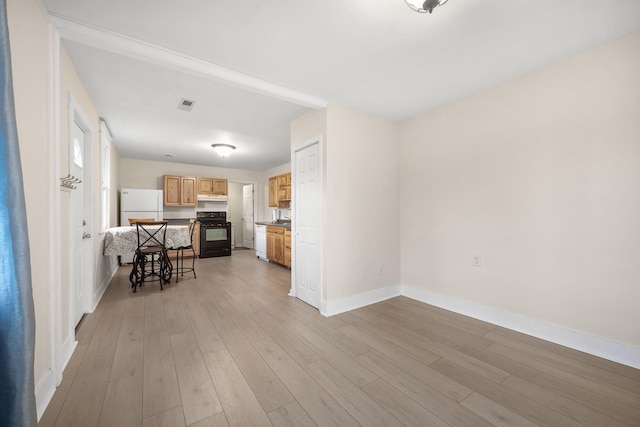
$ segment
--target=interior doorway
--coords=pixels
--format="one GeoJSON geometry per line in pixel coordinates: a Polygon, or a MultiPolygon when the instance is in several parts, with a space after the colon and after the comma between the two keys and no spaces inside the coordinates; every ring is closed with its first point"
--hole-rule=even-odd
{"type": "Polygon", "coordinates": [[[232,181],[230,180],[228,184],[227,219],[232,225],[232,248],[242,248],[253,249],[254,245],[254,222],[256,207],[255,202],[254,191],[257,183],[232,181]]]}
{"type": "Polygon", "coordinates": [[[254,249],[254,212],[253,208],[254,204],[254,184],[247,184],[243,186],[243,216],[242,220],[243,230],[242,234],[244,247],[250,249],[254,249]]]}

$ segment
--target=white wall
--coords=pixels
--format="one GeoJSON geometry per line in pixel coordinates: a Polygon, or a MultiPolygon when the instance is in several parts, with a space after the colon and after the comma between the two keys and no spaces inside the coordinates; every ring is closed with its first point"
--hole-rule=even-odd
{"type": "MultiPolygon", "coordinates": [[[[68,132],[68,95],[73,96],[91,123],[93,133],[92,190],[94,195],[92,224],[94,269],[94,281],[90,284],[93,295],[99,297],[110,278],[114,265],[111,258],[102,256],[102,243],[100,237],[100,150],[98,134],[99,118],[64,49],[54,56],[55,38],[51,32],[46,10],[40,0],[8,0],[7,5],[18,134],[20,146],[27,214],[32,271],[32,283],[36,324],[35,360],[34,369],[38,415],[42,414],[55,389],[55,369],[61,371],[74,347],[75,338],[69,315],[69,217],[69,193],[59,189],[59,177],[54,174],[66,175],[68,162],[67,136],[68,132]],[[54,361],[54,348],[58,348],[61,353],[54,361]],[[52,60],[59,55],[59,65],[52,60]],[[60,156],[56,157],[56,145],[60,156]],[[56,324],[58,333],[53,331],[56,324]]],[[[112,175],[115,179],[110,199],[115,200],[117,183],[117,152],[112,150],[112,175]]]]}
{"type": "Polygon", "coordinates": [[[398,127],[397,123],[331,102],[327,110],[327,134],[325,146],[325,212],[324,221],[325,239],[324,243],[325,261],[325,297],[328,302],[334,302],[386,289],[392,294],[400,286],[400,236],[398,232],[399,181],[398,160],[398,127]]]}
{"type": "Polygon", "coordinates": [[[640,291],[638,269],[640,259],[640,42],[640,32],[405,122],[401,128],[402,151],[400,168],[402,273],[403,287],[441,298],[451,298],[628,345],[640,347],[640,291]],[[474,254],[482,257],[481,268],[470,266],[474,254]]]}
{"type": "Polygon", "coordinates": [[[323,212],[322,218],[323,240],[323,298],[320,311],[328,315],[365,305],[399,294],[400,290],[400,244],[399,227],[397,222],[399,201],[398,144],[398,124],[354,109],[331,103],[326,110],[308,112],[294,121],[291,128],[292,145],[293,149],[319,136],[322,140],[323,212]]]}
{"type": "Polygon", "coordinates": [[[27,216],[31,264],[38,267],[32,269],[32,285],[36,324],[35,358],[34,367],[35,383],[38,384],[50,369],[51,354],[50,350],[52,337],[50,331],[49,284],[52,270],[49,261],[49,214],[51,210],[49,188],[49,176],[51,168],[49,162],[50,139],[48,122],[49,118],[48,71],[48,19],[45,9],[39,0],[7,0],[7,6],[16,115],[27,216]]]}

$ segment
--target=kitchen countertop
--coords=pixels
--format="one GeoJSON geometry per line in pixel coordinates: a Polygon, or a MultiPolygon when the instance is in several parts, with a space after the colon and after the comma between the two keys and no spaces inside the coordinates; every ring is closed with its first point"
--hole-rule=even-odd
{"type": "Polygon", "coordinates": [[[255,222],[256,225],[261,225],[272,226],[281,227],[287,229],[291,229],[291,223],[273,222],[255,222]]]}

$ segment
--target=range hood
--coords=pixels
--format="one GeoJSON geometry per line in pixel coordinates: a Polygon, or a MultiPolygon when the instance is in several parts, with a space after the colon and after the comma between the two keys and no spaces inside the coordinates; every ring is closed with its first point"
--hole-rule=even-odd
{"type": "Polygon", "coordinates": [[[197,197],[197,201],[200,202],[227,202],[229,196],[225,195],[216,195],[198,194],[197,197]]]}

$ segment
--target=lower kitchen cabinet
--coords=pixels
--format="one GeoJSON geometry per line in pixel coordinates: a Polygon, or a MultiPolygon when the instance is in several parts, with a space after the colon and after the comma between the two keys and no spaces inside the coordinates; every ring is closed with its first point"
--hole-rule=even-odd
{"type": "Polygon", "coordinates": [[[291,262],[291,231],[290,229],[286,229],[284,235],[284,264],[286,267],[291,268],[292,263],[291,262]]]}
{"type": "MultiPolygon", "coordinates": [[[[271,261],[282,265],[286,265],[285,252],[285,230],[283,227],[267,226],[267,258],[271,261]]],[[[289,243],[290,241],[290,232],[289,234],[289,243]]],[[[289,252],[289,259],[290,257],[290,250],[289,252]]]]}

